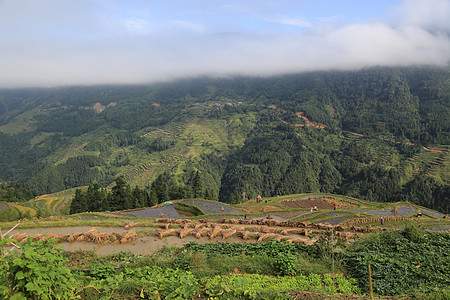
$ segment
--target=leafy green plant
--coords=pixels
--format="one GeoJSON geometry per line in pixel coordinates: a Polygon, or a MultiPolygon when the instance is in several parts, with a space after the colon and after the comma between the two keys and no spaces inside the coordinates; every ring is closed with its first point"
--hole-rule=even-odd
{"type": "Polygon", "coordinates": [[[276,256],[272,262],[272,266],[276,271],[277,275],[285,276],[286,275],[296,275],[298,272],[299,265],[298,264],[297,257],[290,253],[281,253],[277,256],[276,256]]]}
{"type": "MultiPolygon", "coordinates": [[[[56,240],[52,239],[45,242],[41,241],[33,242],[30,237],[27,242],[21,245],[21,253],[15,252],[0,258],[2,275],[2,282],[0,285],[0,295],[5,299],[9,297],[17,299],[76,299],[75,292],[77,284],[71,273],[70,269],[65,266],[66,260],[61,254],[61,249],[53,247],[56,240]]],[[[9,240],[3,240],[1,247],[9,240]]]]}
{"type": "Polygon", "coordinates": [[[114,295],[121,294],[125,295],[134,294],[146,299],[190,299],[199,293],[200,287],[196,279],[191,273],[180,270],[176,270],[169,268],[164,269],[154,266],[152,267],[145,267],[132,269],[124,268],[123,272],[115,274],[103,279],[95,279],[91,281],[90,285],[96,288],[103,294],[110,298],[114,295]]]}
{"type": "Polygon", "coordinates": [[[367,292],[369,288],[368,277],[368,264],[371,264],[373,287],[374,292],[383,295],[392,295],[419,292],[425,293],[437,290],[447,290],[450,285],[450,271],[449,267],[450,255],[448,249],[450,249],[450,233],[435,233],[431,232],[415,233],[415,229],[407,229],[403,231],[387,232],[358,241],[346,254],[345,263],[350,275],[358,280],[358,283],[362,290],[367,292]]]}
{"type": "MultiPolygon", "coordinates": [[[[232,298],[241,299],[290,299],[289,292],[296,290],[320,292],[330,293],[333,289],[334,284],[331,275],[321,276],[316,274],[312,274],[308,276],[301,275],[293,277],[288,276],[284,277],[277,277],[255,274],[233,274],[229,275],[221,275],[204,279],[203,282],[205,287],[204,296],[220,299],[228,299],[232,298]]],[[[344,293],[358,292],[358,289],[355,287],[341,275],[335,275],[337,284],[335,288],[338,291],[344,293]]]]}

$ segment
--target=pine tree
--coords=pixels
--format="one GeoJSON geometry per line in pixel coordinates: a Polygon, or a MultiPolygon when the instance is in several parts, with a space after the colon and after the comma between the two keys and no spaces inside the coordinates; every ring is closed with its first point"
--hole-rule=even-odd
{"type": "Polygon", "coordinates": [[[202,179],[200,175],[200,172],[197,170],[194,176],[192,181],[192,185],[193,197],[196,198],[203,198],[205,197],[205,193],[204,186],[202,179]]]}

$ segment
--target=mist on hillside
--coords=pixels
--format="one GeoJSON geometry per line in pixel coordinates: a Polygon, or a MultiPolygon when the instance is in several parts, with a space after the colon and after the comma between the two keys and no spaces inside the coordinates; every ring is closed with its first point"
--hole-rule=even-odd
{"type": "Polygon", "coordinates": [[[327,21],[311,23],[297,19],[289,19],[278,16],[269,16],[265,10],[264,15],[249,3],[243,8],[256,11],[246,15],[262,19],[272,27],[255,30],[232,24],[240,21],[230,19],[227,24],[218,25],[214,19],[222,17],[224,13],[216,7],[210,18],[202,23],[177,19],[161,20],[140,15],[125,15],[115,11],[100,15],[107,7],[103,4],[82,1],[78,4],[50,1],[9,1],[0,3],[0,66],[0,87],[49,86],[87,84],[144,83],[196,76],[228,77],[235,75],[266,76],[320,70],[353,70],[373,66],[448,65],[450,58],[450,3],[445,0],[422,1],[406,0],[399,6],[393,7],[388,17],[358,22],[345,22],[327,21]],[[290,30],[284,31],[277,29],[280,24],[290,26],[290,30]]]}

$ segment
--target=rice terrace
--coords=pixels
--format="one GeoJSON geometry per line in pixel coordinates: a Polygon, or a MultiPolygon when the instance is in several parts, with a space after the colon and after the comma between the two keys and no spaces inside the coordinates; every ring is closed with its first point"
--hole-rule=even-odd
{"type": "MultiPolygon", "coordinates": [[[[170,291],[164,291],[163,282],[155,281],[150,289],[138,282],[147,276],[168,276],[166,280],[190,280],[189,289],[177,292],[180,297],[207,298],[213,296],[225,299],[263,299],[275,297],[274,293],[281,292],[281,299],[327,299],[331,297],[342,299],[365,299],[367,274],[357,282],[349,275],[365,271],[348,258],[361,254],[353,249],[354,245],[375,243],[374,237],[391,239],[394,232],[402,232],[396,239],[404,239],[403,243],[430,243],[431,248],[436,243],[427,240],[438,234],[447,241],[438,247],[448,247],[450,223],[446,215],[409,203],[373,203],[348,197],[328,194],[304,194],[252,199],[237,205],[197,199],[172,201],[153,207],[113,212],[89,212],[62,216],[54,208],[69,205],[72,197],[64,193],[40,196],[24,207],[52,210],[55,216],[25,218],[18,221],[0,223],[2,230],[18,225],[5,236],[6,247],[3,251],[11,251],[16,246],[38,248],[55,245],[66,259],[63,267],[74,272],[82,271],[83,278],[90,278],[92,287],[86,286],[78,294],[87,299],[108,295],[113,298],[130,297],[134,294],[152,298],[155,291],[162,298],[170,299],[170,291]],[[126,291],[119,280],[125,280],[134,287],[126,291]],[[137,275],[133,269],[145,271],[147,275],[137,275]],[[168,275],[165,267],[180,273],[168,275]],[[104,280],[115,282],[106,288],[104,280]],[[210,278],[204,281],[193,278],[210,278]],[[219,258],[227,263],[218,263],[219,258]],[[270,265],[265,267],[261,263],[270,265]]],[[[385,298],[397,299],[396,293],[382,288],[385,284],[396,285],[377,273],[388,266],[372,258],[366,261],[372,265],[374,291],[385,298]]],[[[449,274],[443,269],[442,278],[436,281],[436,297],[444,297],[449,274]]],[[[416,257],[420,270],[428,272],[432,258],[416,257]]],[[[448,255],[439,259],[445,266],[449,259],[448,255]]],[[[416,291],[407,297],[422,297],[416,291]]],[[[400,259],[393,252],[390,259],[400,259]]],[[[399,293],[412,292],[406,288],[399,293]]]]}

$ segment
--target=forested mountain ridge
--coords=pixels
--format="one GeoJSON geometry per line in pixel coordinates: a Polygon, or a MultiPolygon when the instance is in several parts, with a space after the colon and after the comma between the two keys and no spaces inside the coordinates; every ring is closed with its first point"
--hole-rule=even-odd
{"type": "Polygon", "coordinates": [[[69,188],[97,183],[101,186],[109,186],[118,175],[124,175],[127,181],[150,189],[156,178],[164,182],[173,197],[181,195],[173,191],[192,186],[196,171],[200,171],[204,193],[226,202],[239,202],[244,191],[248,197],[307,192],[334,192],[377,201],[392,201],[407,200],[449,213],[450,77],[449,69],[431,68],[372,68],[353,72],[317,72],[268,78],[196,79],[146,86],[106,86],[41,89],[0,90],[0,180],[25,183],[38,193],[53,192],[69,188]],[[436,150],[427,151],[424,146],[436,150]]]}

